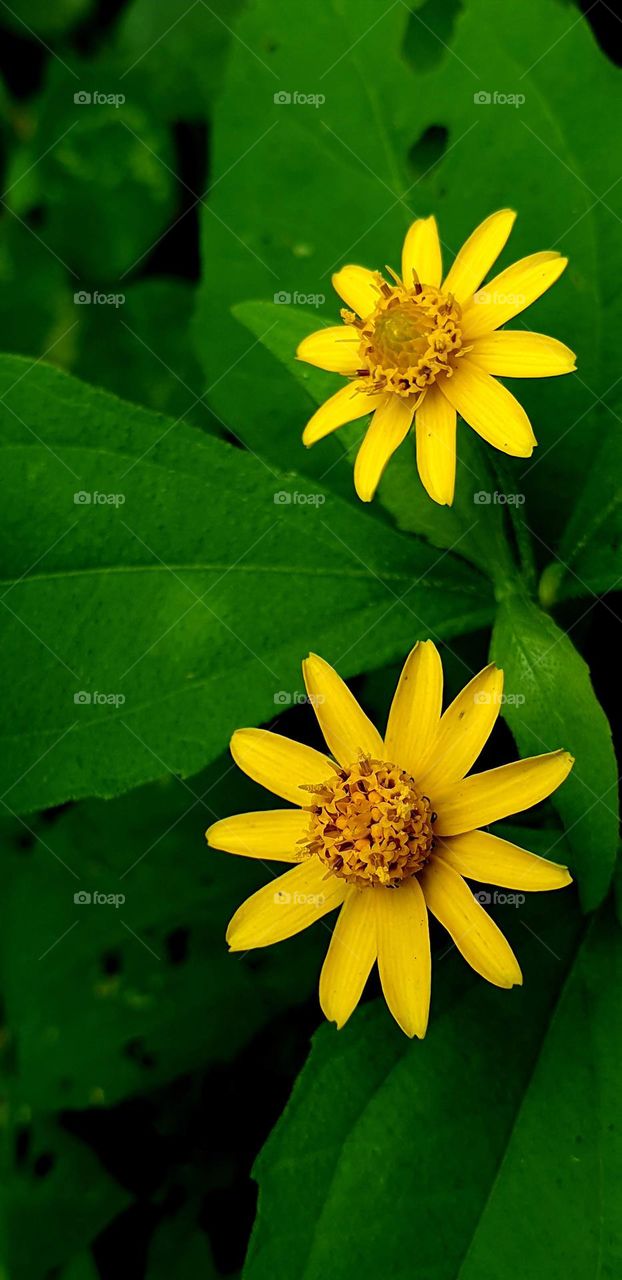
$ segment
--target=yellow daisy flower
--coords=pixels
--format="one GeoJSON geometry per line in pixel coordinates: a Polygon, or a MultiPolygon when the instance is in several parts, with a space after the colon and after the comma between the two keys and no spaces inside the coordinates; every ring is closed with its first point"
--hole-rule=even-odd
{"type": "Polygon", "coordinates": [[[575,367],[575,354],[561,342],[542,334],[500,329],[552,286],[568,263],[558,252],[539,252],[525,257],[496,276],[484,289],[478,288],[507,242],[516,214],[504,209],[489,216],[465,242],[443,282],[440,243],[435,218],[419,219],[409,228],[402,250],[401,278],[388,268],[390,283],[381,274],[356,265],[345,266],[332,277],[334,287],[346,306],[341,312],[344,325],[323,328],[301,341],[296,357],[317,367],[344,375],[350,381],[314,413],[302,435],[308,447],[334,430],[373,411],[373,418],[357,455],[354,472],[355,491],[363,501],[371,501],[388,460],[406,436],[415,417],[417,466],[421,480],[431,498],[439,504],[452,504],[455,484],[457,414],[492,446],[512,456],[529,457],[537,442],[527,415],[512,393],[493,377],[545,377],[571,372],[575,367]]]}
{"type": "Polygon", "coordinates": [[[469,964],[492,984],[508,988],[523,981],[519,965],[506,939],[469,889],[463,876],[517,891],[557,889],[572,882],[567,869],[478,828],[539,803],[564,781],[574,761],[563,749],[465,777],[489,737],[499,711],[504,674],[492,664],[476,675],[441,716],[443,670],[436,646],[428,641],[417,644],[406,661],[392,704],[384,741],[338,674],[321,658],[312,654],[302,665],[306,688],[331,756],[263,729],[239,729],[230,741],[233,758],[248,776],[297,807],[232,816],[213,824],[206,834],[210,846],[232,853],[296,864],[243,902],[231,921],[226,935],[231,950],[244,951],[288,938],[336,908],[340,910],[321,975],[319,993],[323,1013],[341,1028],[356,1007],[375,960],[389,1010],[407,1035],[423,1037],[427,1027],[431,980],[428,910],[442,923],[469,964]]]}

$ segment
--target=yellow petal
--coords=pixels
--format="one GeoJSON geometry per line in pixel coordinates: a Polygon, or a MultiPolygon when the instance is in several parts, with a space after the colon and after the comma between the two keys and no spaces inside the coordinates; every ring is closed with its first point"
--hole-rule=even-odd
{"type": "Polygon", "coordinates": [[[416,453],[419,476],[429,496],[440,505],[451,505],[454,497],[456,466],[456,411],[436,386],[431,386],[416,413],[416,453]]]}
{"type": "Polygon", "coordinates": [[[479,756],[494,726],[500,709],[503,686],[503,672],[492,663],[479,673],[468,683],[443,714],[430,752],[417,779],[419,791],[434,798],[438,791],[444,791],[453,783],[463,778],[479,756]]]}
{"type": "Polygon", "coordinates": [[[338,272],[333,274],[332,281],[333,286],[348,308],[355,312],[363,319],[367,318],[374,309],[380,298],[380,290],[378,274],[357,265],[347,265],[338,272]]]}
{"type": "Polygon", "coordinates": [[[357,494],[362,501],[371,501],[386,465],[392,455],[402,442],[410,429],[414,412],[414,401],[408,400],[396,395],[389,395],[376,411],[357,455],[354,471],[354,481],[357,494]]]}
{"type": "Polygon", "coordinates": [[[463,311],[462,326],[465,341],[470,342],[475,338],[490,333],[524,310],[554,284],[567,265],[567,259],[554,252],[545,251],[525,257],[502,272],[474,295],[473,301],[463,311]]]}
{"type": "Polygon", "coordinates": [[[494,447],[512,456],[529,457],[537,442],[525,411],[509,390],[465,357],[459,363],[454,376],[441,379],[439,383],[442,392],[460,415],[478,434],[494,447]]]}
{"type": "MultiPolygon", "coordinates": [[[[294,863],[305,857],[304,848],[299,843],[308,833],[311,817],[301,809],[252,812],[228,817],[212,824],[206,833],[206,839],[211,847],[232,853],[262,859],[270,859],[294,863]]],[[[301,791],[300,799],[305,795],[301,791]]]]}
{"type": "Polygon", "coordinates": [[[353,326],[339,325],[324,328],[309,335],[299,344],[296,354],[297,358],[322,369],[347,375],[353,375],[361,366],[360,351],[360,338],[353,326]]]}
{"type": "Polygon", "coordinates": [[[546,335],[523,331],[501,330],[476,339],[469,354],[469,360],[493,375],[505,377],[545,377],[562,375],[574,371],[576,358],[571,349],[561,342],[546,335]]]}
{"type": "Polygon", "coordinates": [[[321,784],[334,775],[334,767],[326,756],[312,748],[263,729],[249,728],[237,730],[233,735],[230,746],[232,756],[237,765],[252,779],[275,794],[299,806],[309,803],[308,793],[302,790],[301,786],[321,784]]]}
{"type": "Polygon", "coordinates": [[[314,856],[271,881],[246,900],[235,913],[229,925],[226,937],[231,951],[247,950],[272,944],[294,935],[342,903],[345,895],[346,882],[332,875],[326,876],[326,867],[314,856]]]}
{"type": "Polygon", "coordinates": [[[472,296],[490,269],[506,243],[517,215],[511,209],[503,209],[491,215],[478,226],[461,248],[443,284],[443,292],[451,292],[458,302],[462,305],[472,296]]]}
{"type": "Polygon", "coordinates": [[[374,898],[377,921],[378,966],[384,995],[391,1013],[407,1036],[424,1038],[428,1020],[431,984],[431,961],[427,910],[423,893],[416,876],[404,881],[397,889],[373,889],[369,894],[374,898]]]}
{"type": "Polygon", "coordinates": [[[397,765],[416,779],[438,728],[442,704],[443,672],[440,656],[433,642],[429,640],[417,643],[409,655],[403,668],[390,710],[385,738],[384,754],[387,760],[397,765]]]}
{"type": "Polygon", "coordinates": [[[349,383],[321,405],[308,422],[302,435],[303,445],[310,446],[346,423],[362,417],[374,411],[385,401],[386,395],[375,395],[358,391],[354,384],[349,383]]]}
{"type": "Polygon", "coordinates": [[[554,752],[518,761],[468,777],[434,796],[434,806],[438,815],[435,829],[438,835],[448,836],[470,831],[527,809],[549,796],[566,778],[574,762],[567,751],[559,750],[554,752]]]}
{"type": "Polygon", "coordinates": [[[363,753],[375,759],[382,758],[382,738],[362,709],[345,683],[333,668],[319,656],[311,654],[302,664],[306,688],[328,748],[342,766],[352,765],[363,753]]]}
{"type": "Polygon", "coordinates": [[[462,876],[509,889],[528,891],[547,891],[564,887],[573,881],[567,868],[527,851],[512,843],[484,831],[472,831],[445,840],[438,839],[435,849],[435,858],[439,857],[462,876]]]}
{"type": "Polygon", "coordinates": [[[514,953],[500,930],[479,904],[460,875],[439,859],[433,858],[420,877],[428,908],[450,934],[456,946],[473,969],[495,986],[507,988],[522,983],[522,974],[514,953]]]}
{"type": "Polygon", "coordinates": [[[358,890],[350,888],[336,922],[328,952],[321,973],[319,989],[320,1004],[326,1018],[337,1023],[338,1028],[342,1027],[358,1004],[368,977],[376,958],[376,929],[374,907],[374,892],[369,889],[358,890]]]}
{"type": "Polygon", "coordinates": [[[442,269],[441,247],[435,218],[432,216],[425,219],[416,220],[410,227],[404,241],[402,253],[402,277],[406,288],[413,288],[413,271],[417,281],[437,287],[441,284],[442,269]]]}

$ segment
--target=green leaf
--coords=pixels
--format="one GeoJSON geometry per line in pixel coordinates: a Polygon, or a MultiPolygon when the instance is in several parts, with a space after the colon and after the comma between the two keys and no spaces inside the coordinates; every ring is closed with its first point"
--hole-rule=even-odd
{"type": "Polygon", "coordinates": [[[585,910],[591,910],[602,901],[609,885],[615,861],[618,838],[617,768],[608,721],[594,693],[588,667],[569,638],[552,619],[525,598],[511,597],[500,604],[493,632],[492,656],[505,673],[503,711],[523,757],[563,748],[576,758],[568,779],[550,798],[565,824],[572,853],[571,866],[577,877],[585,910]]]}
{"type": "Polygon", "coordinates": [[[220,424],[214,422],[202,400],[203,378],[190,341],[190,329],[195,299],[195,288],[185,281],[157,277],[143,280],[125,287],[119,307],[92,303],[75,308],[75,318],[80,324],[74,339],[78,352],[71,369],[77,376],[160,413],[166,413],[176,421],[185,420],[203,427],[220,430],[220,424]]]}
{"type": "Polygon", "coordinates": [[[12,28],[18,35],[27,38],[33,34],[43,36],[57,36],[84,19],[93,5],[93,0],[56,0],[52,6],[45,0],[12,0],[11,6],[3,4],[0,8],[0,24],[12,28]]]}
{"type": "MultiPolygon", "coordinates": [[[[27,1117],[17,1118],[9,1130],[12,1154],[6,1161],[0,1188],[0,1273],[14,1280],[46,1280],[52,1270],[71,1261],[76,1253],[87,1248],[90,1242],[129,1201],[127,1193],[111,1178],[88,1148],[64,1129],[55,1118],[39,1119],[33,1124],[27,1117]]],[[[86,1261],[81,1272],[69,1270],[67,1277],[90,1276],[86,1261]]]]}
{"type": "Polygon", "coordinates": [[[228,921],[241,902],[284,868],[207,849],[203,832],[216,818],[271,805],[271,799],[222,758],[189,785],[172,778],[111,802],[89,801],[69,808],[55,819],[15,823],[10,840],[4,840],[0,978],[4,999],[4,1087],[14,1106],[31,1111],[107,1106],[195,1070],[230,1060],[269,1021],[288,1006],[306,999],[315,988],[325,933],[321,926],[285,944],[245,958],[229,954],[224,938],[228,921]]]}
{"type": "Polygon", "coordinates": [[[577,503],[571,508],[568,523],[560,543],[559,555],[547,568],[542,577],[540,591],[543,603],[550,605],[559,597],[591,595],[596,600],[600,594],[621,588],[620,555],[622,544],[622,451],[619,428],[621,418],[615,413],[608,419],[601,443],[589,468],[577,503]]]}
{"type": "Polygon", "coordinates": [[[295,474],[281,475],[256,458],[197,431],[137,409],[41,365],[5,357],[0,363],[2,462],[7,494],[2,513],[5,534],[3,658],[6,804],[23,811],[86,795],[110,796],[169,772],[194,773],[223,749],[236,726],[269,720],[284,705],[279,693],[300,690],[300,660],[314,647],[348,676],[402,656],[420,636],[449,636],[485,625],[491,618],[491,600],[485,580],[456,556],[440,553],[383,525],[359,505],[355,507],[295,474]]]}
{"type": "MultiPolygon", "coordinates": [[[[576,1128],[568,1128],[563,1149],[570,1147],[578,1130],[596,1150],[600,1134],[620,1109],[611,1090],[592,1130],[581,1117],[581,1106],[598,1108],[600,1081],[609,1087],[616,1051],[599,1032],[606,1005],[595,1009],[596,988],[586,997],[583,977],[585,960],[581,953],[567,985],[582,1009],[573,1020],[573,1052],[558,1036],[554,1008],[577,944],[578,922],[569,895],[535,895],[518,909],[505,908],[499,923],[514,945],[524,971],[524,987],[510,993],[492,988],[480,979],[469,980],[461,957],[433,956],[435,998],[426,1041],[410,1043],[395,1026],[381,1001],[358,1010],[342,1032],[327,1024],[320,1029],[288,1105],[254,1169],[260,1186],[258,1216],[244,1272],[245,1280],[317,1280],[329,1274],[333,1280],[389,1275],[404,1280],[418,1274],[429,1280],[456,1280],[480,1222],[505,1152],[512,1149],[517,1113],[530,1100],[532,1073],[542,1050],[557,1063],[557,1079],[542,1096],[554,1110],[561,1075],[576,1079],[576,1128]],[[594,1042],[586,1031],[598,1030],[596,1058],[592,1059],[594,1042]]],[[[556,1178],[558,1164],[546,1121],[534,1136],[533,1164],[547,1184],[550,1229],[543,1233],[542,1248],[565,1250],[566,1206],[556,1178]]],[[[504,1225],[504,1237],[517,1230],[516,1205],[523,1202],[514,1198],[504,1225]]],[[[584,1194],[589,1197],[592,1168],[586,1165],[584,1194]]],[[[500,1253],[495,1276],[518,1274],[502,1270],[500,1253]]],[[[611,950],[620,943],[612,936],[602,945],[611,950]]],[[[591,1269],[565,1272],[577,1280],[591,1269]]],[[[550,1266],[533,1274],[555,1274],[550,1266]]]]}

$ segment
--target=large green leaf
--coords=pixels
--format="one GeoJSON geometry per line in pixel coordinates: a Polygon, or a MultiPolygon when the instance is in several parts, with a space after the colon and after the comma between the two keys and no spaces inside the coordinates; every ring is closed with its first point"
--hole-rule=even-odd
{"type": "Polygon", "coordinates": [[[551,798],[565,824],[572,851],[571,864],[577,876],[585,909],[592,909],[604,899],[611,878],[618,844],[618,775],[610,727],[594,692],[588,667],[569,638],[552,619],[524,597],[510,597],[499,606],[493,634],[492,655],[505,674],[503,711],[523,757],[561,748],[569,750],[575,758],[573,770],[563,785],[551,798]]]}
{"type": "MultiPolygon", "coordinates": [[[[617,377],[615,344],[601,338],[616,325],[621,301],[609,284],[618,256],[622,191],[615,162],[620,75],[599,51],[584,20],[560,0],[530,0],[500,9],[494,0],[466,0],[449,32],[438,16],[441,7],[429,2],[412,13],[399,4],[380,14],[372,1],[332,0],[328,6],[305,2],[293,11],[285,0],[260,0],[242,15],[214,125],[214,187],[203,216],[205,274],[198,340],[211,383],[249,346],[234,320],[221,322],[224,308],[248,298],[271,298],[278,293],[326,298],[316,309],[319,323],[333,322],[339,308],[330,286],[330,270],[351,259],[373,267],[398,264],[402,236],[411,217],[436,212],[448,261],[479,220],[498,207],[514,206],[521,216],[500,265],[552,245],[569,254],[572,265],[562,281],[517,322],[567,340],[579,353],[579,375],[517,385],[517,392],[531,412],[540,447],[531,460],[510,462],[512,492],[526,493],[532,500],[532,517],[548,543],[560,525],[559,506],[550,501],[551,485],[571,499],[583,482],[584,458],[608,418],[598,402],[617,377]],[[275,92],[324,95],[322,104],[273,101],[275,92]],[[422,160],[429,137],[444,139],[443,154],[436,165],[422,160]],[[523,96],[520,104],[476,100],[481,92],[523,96]],[[582,94],[576,92],[577,66],[581,68],[582,94]],[[547,198],[553,181],[556,200],[547,198]]],[[[292,460],[299,452],[298,434],[309,406],[300,390],[270,386],[264,357],[255,349],[212,391],[216,408],[259,451],[266,448],[292,460]],[[256,408],[251,423],[244,412],[249,402],[256,408]]],[[[412,465],[405,484],[414,485],[412,465]]]]}
{"type": "Polygon", "coordinates": [[[272,866],[206,849],[204,829],[217,818],[272,802],[222,758],[189,784],[170,779],[113,801],[90,801],[69,808],[53,821],[16,822],[12,841],[4,840],[0,981],[4,998],[4,1083],[15,1106],[35,1110],[109,1105],[187,1072],[229,1060],[280,1010],[307,997],[316,984],[324,932],[321,927],[286,944],[286,955],[272,948],[246,960],[227,953],[225,926],[238,905],[276,872],[272,866]]]}
{"type": "MultiPolygon", "coordinates": [[[[593,1201],[593,1179],[599,1148],[611,1172],[615,1167],[613,1127],[620,1118],[614,1084],[618,1047],[606,1034],[607,1019],[620,1021],[619,995],[602,991],[608,967],[619,964],[619,935],[608,929],[594,943],[580,950],[563,987],[580,933],[569,895],[543,896],[516,909],[507,907],[499,923],[512,940],[524,970],[524,987],[508,994],[477,980],[466,987],[451,958],[433,957],[435,983],[441,988],[425,1043],[410,1042],[392,1025],[380,1001],[357,1011],[344,1031],[321,1027],[289,1103],[255,1167],[260,1189],[258,1216],[244,1274],[247,1280],[316,1280],[328,1274],[335,1280],[391,1275],[398,1279],[457,1280],[485,1212],[504,1154],[519,1167],[523,1119],[537,1106],[541,1118],[529,1127],[529,1172],[517,1176],[533,1216],[528,1238],[534,1236],[539,1194],[545,1187],[547,1218],[542,1220],[540,1250],[549,1249],[552,1261],[535,1273],[581,1279],[595,1270],[599,1241],[585,1232],[578,1264],[571,1264],[565,1240],[568,1227],[565,1194],[569,1178],[574,1178],[575,1231],[582,1232],[584,1219],[576,1210],[581,1196],[593,1201]],[[559,1148],[550,1142],[551,1127],[560,1137],[559,1148]],[[575,1135],[584,1138],[583,1159],[575,1135]]],[[[503,1246],[489,1250],[497,1268],[480,1274],[514,1277],[523,1223],[523,1197],[513,1196],[498,1235],[511,1251],[514,1268],[504,1266],[503,1246]]]]}
{"type": "Polygon", "coordinates": [[[7,494],[1,515],[5,530],[3,675],[5,803],[21,811],[86,795],[110,796],[168,772],[193,773],[222,750],[235,726],[269,720],[300,687],[300,661],[310,649],[319,650],[347,676],[402,656],[418,636],[448,636],[488,623],[492,605],[485,580],[456,556],[438,552],[379,523],[373,516],[294,474],[283,475],[253,457],[210,436],[137,409],[41,365],[7,357],[0,362],[2,464],[7,494]]]}
{"type": "MultiPolygon", "coordinates": [[[[0,1274],[14,1280],[46,1280],[54,1269],[73,1259],[76,1253],[87,1248],[90,1242],[128,1202],[129,1196],[109,1175],[92,1152],[63,1128],[55,1118],[42,1118],[33,1123],[26,1112],[7,1128],[10,1144],[0,1181],[0,1274]]],[[[92,1276],[85,1258],[83,1269],[67,1272],[68,1280],[92,1276]]]]}

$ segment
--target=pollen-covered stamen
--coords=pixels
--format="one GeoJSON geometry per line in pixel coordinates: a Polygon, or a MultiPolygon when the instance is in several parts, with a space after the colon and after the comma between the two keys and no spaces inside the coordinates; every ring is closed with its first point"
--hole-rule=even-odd
{"type": "Polygon", "coordinates": [[[362,322],[350,312],[342,311],[343,322],[356,325],[360,336],[360,389],[375,394],[385,391],[407,397],[421,394],[440,376],[451,376],[454,371],[455,360],[466,352],[462,343],[461,308],[452,295],[413,279],[412,288],[399,283],[390,286],[379,273],[377,278],[378,300],[373,312],[362,322]]]}
{"type": "Polygon", "coordinates": [[[304,788],[313,793],[315,803],[310,806],[310,828],[306,843],[307,852],[318,856],[332,873],[359,887],[381,886],[393,887],[421,870],[430,857],[434,845],[433,823],[436,818],[428,798],[419,794],[411,777],[395,765],[363,756],[348,769],[338,769],[334,777],[319,785],[304,788]]]}

